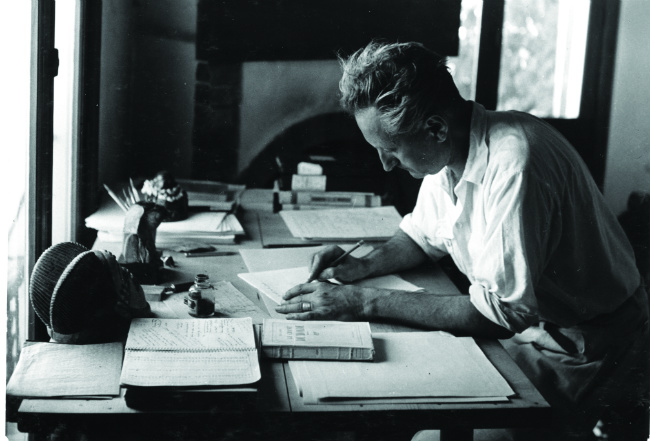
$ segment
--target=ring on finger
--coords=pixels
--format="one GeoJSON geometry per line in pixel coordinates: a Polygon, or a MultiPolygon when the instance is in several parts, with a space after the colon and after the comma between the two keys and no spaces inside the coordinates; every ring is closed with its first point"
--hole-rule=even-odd
{"type": "Polygon", "coordinates": [[[312,306],[311,302],[301,302],[299,303],[300,307],[300,311],[302,312],[311,311],[312,307],[312,306]]]}

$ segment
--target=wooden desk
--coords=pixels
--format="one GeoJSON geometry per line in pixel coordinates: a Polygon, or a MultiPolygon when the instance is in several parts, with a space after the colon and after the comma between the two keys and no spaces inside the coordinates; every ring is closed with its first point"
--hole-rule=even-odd
{"type": "MultiPolygon", "coordinates": [[[[57,425],[64,424],[71,430],[80,430],[90,435],[90,439],[125,439],[127,433],[129,439],[217,439],[225,433],[240,434],[240,439],[322,439],[325,431],[355,431],[358,439],[408,439],[420,429],[441,429],[441,439],[472,439],[472,430],[477,428],[531,427],[547,425],[550,420],[550,407],[497,341],[476,341],[486,355],[507,380],[517,395],[506,403],[418,404],[306,405],[297,393],[288,363],[261,361],[262,380],[253,406],[243,411],[222,405],[218,410],[192,411],[181,409],[170,411],[139,411],[127,407],[123,396],[110,400],[40,399],[25,399],[20,406],[18,416],[19,430],[47,436],[57,425]]],[[[265,311],[267,306],[251,287],[235,275],[248,271],[240,255],[186,258],[183,254],[170,252],[178,266],[165,270],[164,283],[188,281],[198,273],[207,273],[212,280],[227,280],[265,311]]],[[[241,213],[239,217],[249,237],[239,245],[220,245],[218,249],[260,248],[262,243],[258,226],[259,213],[249,210],[241,213]]],[[[431,268],[435,277],[423,276],[422,272],[415,271],[403,274],[406,279],[424,287],[451,292],[456,289],[438,268],[431,268]]],[[[121,244],[99,243],[95,247],[119,254],[121,244]]],[[[261,218],[274,223],[273,215],[265,212],[261,218]]],[[[372,324],[375,330],[383,329],[380,324],[372,324]]]]}

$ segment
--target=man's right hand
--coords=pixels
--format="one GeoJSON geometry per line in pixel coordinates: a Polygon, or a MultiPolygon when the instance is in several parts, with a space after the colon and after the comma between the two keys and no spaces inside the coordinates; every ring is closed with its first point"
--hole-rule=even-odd
{"type": "Polygon", "coordinates": [[[364,265],[362,260],[349,255],[344,258],[343,261],[334,267],[329,266],[338,258],[346,252],[339,246],[331,245],[312,255],[309,267],[309,277],[307,281],[320,280],[336,279],[342,282],[350,282],[364,278],[368,275],[366,265],[364,265]]]}

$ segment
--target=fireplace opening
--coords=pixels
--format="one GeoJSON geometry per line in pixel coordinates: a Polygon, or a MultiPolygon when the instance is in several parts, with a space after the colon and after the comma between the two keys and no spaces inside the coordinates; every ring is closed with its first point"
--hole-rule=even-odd
{"type": "Polygon", "coordinates": [[[326,191],[348,191],[371,192],[382,196],[382,204],[387,205],[394,205],[402,215],[411,211],[415,203],[421,180],[413,178],[404,170],[396,169],[389,172],[384,171],[376,150],[366,142],[353,117],[341,112],[335,112],[315,116],[296,123],[280,133],[263,149],[239,175],[238,181],[252,188],[271,188],[275,180],[280,180],[284,189],[290,189],[291,176],[295,173],[299,162],[309,162],[321,165],[327,178],[326,191]]]}

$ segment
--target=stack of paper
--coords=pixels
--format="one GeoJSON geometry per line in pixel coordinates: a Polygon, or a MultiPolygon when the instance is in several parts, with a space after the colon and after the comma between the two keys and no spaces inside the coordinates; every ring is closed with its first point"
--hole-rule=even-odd
{"type": "Polygon", "coordinates": [[[470,337],[459,338],[434,332],[400,332],[394,333],[374,333],[373,338],[376,353],[374,362],[339,361],[288,361],[298,391],[306,404],[399,403],[488,402],[505,401],[515,393],[470,337]]]}
{"type": "Polygon", "coordinates": [[[177,179],[178,184],[187,192],[189,205],[191,207],[201,206],[208,207],[212,210],[217,211],[233,211],[236,206],[239,205],[241,197],[246,187],[242,185],[231,184],[212,181],[181,179],[177,179]]]}
{"type": "MultiPolygon", "coordinates": [[[[207,211],[190,213],[187,219],[181,221],[161,223],[157,230],[156,245],[171,245],[192,240],[198,240],[209,243],[227,243],[235,241],[236,236],[244,234],[244,229],[234,214],[224,212],[207,211]]],[[[125,213],[115,204],[109,204],[88,217],[85,222],[87,227],[98,231],[98,239],[104,241],[122,242],[123,238],[123,227],[125,213]]]]}
{"type": "Polygon", "coordinates": [[[294,237],[318,241],[375,240],[387,240],[393,236],[398,229],[402,218],[393,206],[384,206],[382,207],[358,208],[297,211],[280,211],[281,216],[294,237]]]}
{"type": "Polygon", "coordinates": [[[122,362],[122,343],[117,343],[77,345],[50,343],[36,343],[26,344],[23,348],[16,368],[7,385],[7,394],[22,397],[52,397],[109,398],[120,395],[119,381],[122,362]]]}

